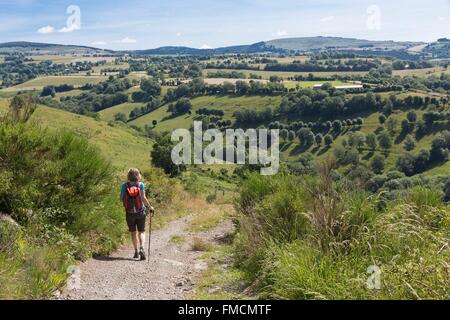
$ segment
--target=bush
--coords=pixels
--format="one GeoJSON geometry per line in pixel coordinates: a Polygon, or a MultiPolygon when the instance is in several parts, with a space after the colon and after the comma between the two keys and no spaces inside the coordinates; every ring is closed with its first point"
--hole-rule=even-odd
{"type": "MultiPolygon", "coordinates": [[[[17,283],[10,286],[16,298],[47,298],[54,289],[63,284],[67,275],[64,269],[75,259],[85,259],[94,253],[105,254],[116,248],[123,238],[124,223],[122,209],[117,200],[117,191],[111,166],[101,155],[99,151],[84,139],[67,132],[52,132],[24,123],[0,124],[0,204],[0,212],[11,216],[19,225],[24,234],[18,233],[14,241],[20,248],[11,252],[0,252],[0,264],[6,263],[12,267],[12,279],[16,279],[17,283]]],[[[11,291],[2,285],[0,289],[0,297],[10,295],[11,291]]],[[[0,246],[7,241],[2,235],[0,246]]]]}
{"type": "MultiPolygon", "coordinates": [[[[237,202],[238,218],[238,233],[236,237],[235,252],[239,267],[245,271],[250,279],[255,281],[254,287],[262,298],[291,299],[448,299],[448,261],[450,254],[445,245],[448,240],[449,212],[442,202],[442,193],[424,188],[411,189],[400,201],[386,201],[381,198],[366,194],[345,181],[334,181],[334,162],[330,160],[317,167],[318,177],[295,178],[285,173],[270,178],[253,175],[244,182],[237,202]],[[368,267],[374,265],[382,269],[381,290],[369,290],[366,284],[368,267]]],[[[372,178],[380,188],[387,178],[379,176],[372,178]]],[[[400,174],[389,176],[402,178],[400,174]]]]}

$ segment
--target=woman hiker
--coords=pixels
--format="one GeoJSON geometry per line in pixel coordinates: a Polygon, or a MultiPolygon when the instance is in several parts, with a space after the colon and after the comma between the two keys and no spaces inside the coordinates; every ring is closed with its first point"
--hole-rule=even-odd
{"type": "Polygon", "coordinates": [[[147,198],[145,192],[145,185],[141,181],[142,177],[138,169],[129,169],[127,177],[127,183],[124,183],[121,188],[121,199],[126,211],[126,219],[133,245],[135,250],[134,259],[146,260],[144,247],[145,243],[145,229],[147,212],[147,208],[151,215],[154,216],[154,210],[147,198]]]}

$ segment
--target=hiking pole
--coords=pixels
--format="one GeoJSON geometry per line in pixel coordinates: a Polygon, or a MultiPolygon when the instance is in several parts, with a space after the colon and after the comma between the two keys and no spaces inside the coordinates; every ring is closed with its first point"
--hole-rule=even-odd
{"type": "Polygon", "coordinates": [[[150,260],[151,246],[151,242],[152,224],[152,219],[154,214],[154,210],[150,210],[149,225],[149,231],[148,248],[148,264],[150,264],[150,260]]]}

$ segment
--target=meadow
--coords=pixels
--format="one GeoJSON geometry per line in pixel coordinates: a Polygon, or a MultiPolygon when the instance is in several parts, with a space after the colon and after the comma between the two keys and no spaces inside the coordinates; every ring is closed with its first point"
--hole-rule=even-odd
{"type": "MultiPolygon", "coordinates": [[[[114,164],[118,171],[124,171],[130,167],[137,166],[144,167],[149,165],[150,158],[151,142],[134,130],[125,126],[110,127],[105,121],[98,121],[91,118],[43,106],[39,106],[31,118],[31,122],[37,126],[54,130],[70,130],[85,138],[99,149],[106,158],[114,164]],[[138,157],[130,157],[130,155],[137,155],[142,155],[138,157]]],[[[4,99],[0,99],[0,114],[5,112],[8,105],[8,101],[4,99]]]]}
{"type": "Polygon", "coordinates": [[[205,69],[203,73],[205,77],[209,73],[211,73],[219,71],[224,72],[239,72],[243,73],[248,77],[253,74],[260,76],[265,80],[269,80],[271,76],[277,76],[286,79],[289,77],[293,77],[297,75],[301,75],[307,77],[310,73],[317,77],[321,77],[328,78],[332,77],[336,75],[364,75],[368,72],[289,72],[273,71],[251,70],[224,69],[205,69]]]}
{"type": "Polygon", "coordinates": [[[196,115],[195,112],[201,108],[223,110],[225,113],[224,120],[233,120],[233,112],[240,109],[262,109],[266,107],[274,107],[280,104],[281,97],[277,96],[273,97],[267,96],[243,96],[239,97],[235,96],[205,96],[192,99],[192,103],[193,107],[191,115],[183,115],[172,118],[171,114],[168,110],[168,105],[165,105],[154,111],[129,123],[138,126],[143,127],[146,125],[152,126],[151,125],[154,120],[159,121],[155,128],[156,131],[168,131],[180,128],[189,128],[195,119],[196,115]]]}
{"type": "Polygon", "coordinates": [[[53,76],[39,77],[31,80],[12,87],[7,88],[0,90],[0,92],[8,92],[25,91],[42,90],[45,86],[49,86],[51,85],[56,86],[65,84],[72,85],[76,87],[80,87],[86,84],[97,84],[107,79],[107,76],[94,76],[74,75],[69,76],[53,76]]]}

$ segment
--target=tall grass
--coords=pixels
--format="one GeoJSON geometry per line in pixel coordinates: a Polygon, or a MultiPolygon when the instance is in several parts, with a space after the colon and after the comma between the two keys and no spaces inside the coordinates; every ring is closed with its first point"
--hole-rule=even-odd
{"type": "Polygon", "coordinates": [[[442,195],[437,191],[418,188],[410,190],[405,198],[381,204],[381,197],[356,190],[343,181],[335,181],[333,173],[334,161],[326,161],[317,168],[318,176],[298,178],[285,173],[274,177],[253,176],[244,182],[236,205],[239,213],[238,234],[235,243],[235,255],[238,266],[248,274],[255,282],[253,286],[260,297],[282,299],[446,299],[450,298],[449,265],[450,252],[449,243],[450,210],[442,203],[442,195]],[[378,266],[381,271],[381,289],[372,291],[367,285],[369,266],[378,266]]]}

